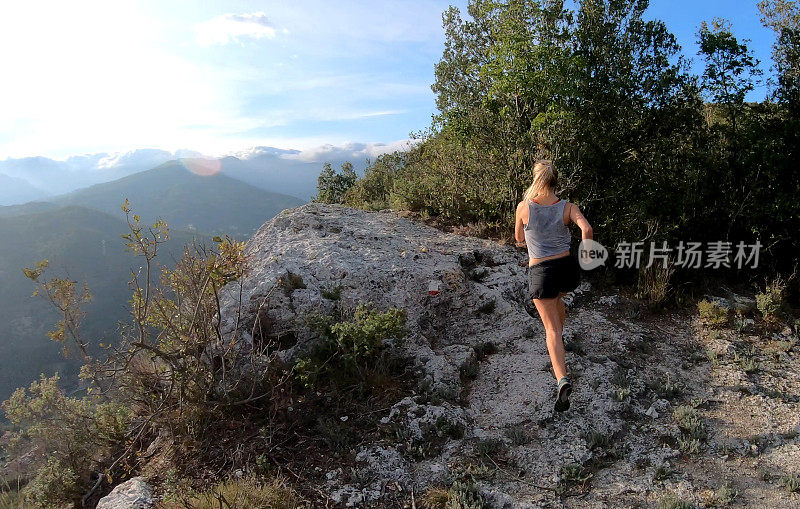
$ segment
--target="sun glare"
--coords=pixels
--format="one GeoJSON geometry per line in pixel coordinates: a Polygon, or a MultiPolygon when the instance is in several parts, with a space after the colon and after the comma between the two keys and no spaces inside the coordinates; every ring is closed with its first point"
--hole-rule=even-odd
{"type": "Polygon", "coordinates": [[[204,176],[209,176],[217,174],[221,168],[221,162],[219,159],[197,158],[182,158],[178,160],[186,169],[197,175],[204,176]]]}

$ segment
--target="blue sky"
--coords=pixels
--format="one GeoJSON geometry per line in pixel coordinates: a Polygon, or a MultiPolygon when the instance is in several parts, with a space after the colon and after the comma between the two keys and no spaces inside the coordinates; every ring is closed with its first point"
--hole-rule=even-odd
{"type": "MultiPolygon", "coordinates": [[[[429,124],[435,106],[432,91],[433,67],[442,52],[441,12],[451,3],[465,9],[466,1],[415,0],[393,1],[170,1],[144,0],[125,2],[85,0],[78,2],[19,2],[4,6],[0,22],[0,43],[9,50],[0,53],[0,63],[7,78],[0,85],[0,158],[39,155],[60,158],[79,153],[126,151],[137,148],[190,149],[216,156],[258,145],[302,149],[353,142],[397,142],[429,124]]],[[[752,39],[751,46],[768,69],[773,34],[760,25],[756,2],[724,1],[654,0],[647,15],[664,19],[690,57],[696,57],[695,33],[701,21],[719,16],[731,19],[736,35],[752,39]]],[[[764,88],[752,93],[751,100],[764,97],[764,88]]]]}

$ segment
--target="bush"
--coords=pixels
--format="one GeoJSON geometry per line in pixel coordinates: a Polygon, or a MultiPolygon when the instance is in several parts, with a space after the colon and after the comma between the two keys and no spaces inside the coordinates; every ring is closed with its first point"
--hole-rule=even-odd
{"type": "Polygon", "coordinates": [[[262,349],[250,348],[240,330],[223,337],[219,325],[221,289],[243,277],[248,265],[243,243],[215,236],[213,248],[200,243],[187,246],[173,269],[155,263],[159,248],[170,236],[164,221],[143,225],[126,200],[122,207],[130,232],[124,235],[125,247],[141,259],[143,266],[131,272],[131,323],[121,328],[121,340],[105,349],[107,358],[90,358],[79,329],[83,315],[81,305],[89,300],[88,288],[79,289],[71,279],[45,279],[46,261],[23,271],[37,285],[38,289],[58,309],[61,318],[50,337],[58,342],[73,342],[85,356],[81,376],[88,384],[86,398],[66,397],[58,387],[58,378],[42,378],[27,390],[19,389],[2,406],[14,428],[10,447],[15,455],[37,450],[43,457],[32,464],[30,492],[37,500],[66,502],[87,493],[89,480],[101,473],[112,479],[127,475],[138,465],[140,451],[154,437],[165,433],[178,452],[191,446],[193,460],[203,461],[197,450],[218,458],[223,452],[215,431],[240,414],[244,404],[254,415],[266,415],[285,402],[274,393],[288,376],[273,355],[264,355],[262,349]]]}
{"type": "Polygon", "coordinates": [[[50,378],[42,377],[40,381],[33,382],[28,389],[17,389],[7,401],[3,402],[2,408],[16,430],[9,433],[9,447],[14,454],[21,455],[31,451],[40,451],[40,456],[33,461],[27,474],[34,477],[24,490],[26,496],[41,506],[57,505],[66,501],[80,498],[89,488],[89,479],[111,461],[111,454],[115,453],[124,439],[131,416],[129,409],[117,402],[100,402],[93,398],[73,398],[65,396],[58,386],[58,375],[50,378]]]}
{"type": "Polygon", "coordinates": [[[678,406],[673,414],[680,428],[689,435],[699,440],[705,440],[707,437],[707,430],[698,413],[694,408],[686,405],[678,406]]]}
{"type": "Polygon", "coordinates": [[[781,481],[785,488],[791,493],[800,493],[800,476],[792,474],[782,478],[781,481]]]}
{"type": "Polygon", "coordinates": [[[343,203],[349,206],[370,210],[378,210],[389,208],[391,204],[391,197],[395,182],[402,173],[409,158],[413,156],[413,152],[393,152],[395,153],[381,155],[373,162],[368,162],[364,177],[357,180],[355,184],[347,190],[343,197],[343,203]]]}
{"type": "Polygon", "coordinates": [[[765,291],[756,295],[756,305],[765,320],[771,322],[776,322],[780,317],[785,306],[785,297],[786,283],[779,275],[773,281],[766,285],[765,291]]]}
{"type": "Polygon", "coordinates": [[[318,178],[318,193],[313,199],[313,201],[324,203],[342,203],[346,193],[356,182],[358,178],[353,166],[350,162],[346,162],[341,165],[341,170],[338,174],[332,169],[330,163],[325,163],[323,169],[318,178]]]}
{"type": "Polygon", "coordinates": [[[341,388],[354,386],[361,389],[375,388],[383,376],[392,369],[392,363],[384,341],[391,339],[401,341],[408,333],[406,326],[406,311],[398,308],[391,308],[384,312],[377,311],[371,303],[362,303],[357,306],[351,318],[341,316],[313,314],[306,317],[306,325],[318,334],[320,342],[313,350],[295,361],[293,370],[297,380],[307,389],[318,388],[332,384],[341,388]]]}
{"type": "Polygon", "coordinates": [[[723,325],[727,323],[729,316],[729,309],[715,302],[706,300],[698,301],[698,310],[701,321],[707,325],[714,327],[723,325]]]}

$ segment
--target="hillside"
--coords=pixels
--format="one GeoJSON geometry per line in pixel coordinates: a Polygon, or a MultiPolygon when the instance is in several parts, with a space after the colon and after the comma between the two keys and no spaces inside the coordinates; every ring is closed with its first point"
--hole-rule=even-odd
{"type": "MultiPolygon", "coordinates": [[[[43,373],[51,374],[57,371],[72,381],[80,360],[64,360],[58,347],[45,336],[58,318],[44,298],[31,296],[35,286],[20,270],[44,259],[50,259],[50,276],[69,274],[72,279],[87,282],[95,299],[87,308],[86,327],[87,337],[113,339],[117,321],[126,319],[125,305],[131,294],[127,285],[131,269],[140,263],[129,253],[124,251],[121,235],[127,231],[125,223],[111,216],[81,207],[69,206],[52,210],[0,218],[0,271],[0,354],[0,399],[6,399],[14,388],[26,385],[43,373]]],[[[167,252],[179,256],[183,245],[198,235],[173,229],[170,241],[164,246],[167,252]]],[[[171,256],[164,256],[165,264],[171,256]]]]}
{"type": "MultiPolygon", "coordinates": [[[[658,313],[590,274],[564,299],[568,309],[564,335],[567,368],[575,386],[567,412],[553,411],[555,385],[541,322],[527,296],[527,252],[515,247],[441,231],[394,211],[367,212],[338,205],[312,203],[282,212],[262,226],[244,246],[245,276],[209,293],[194,306],[182,307],[163,301],[168,317],[140,347],[130,344],[114,370],[125,390],[97,400],[97,413],[70,420],[77,399],[17,400],[10,408],[19,417],[33,407],[51,408],[35,430],[55,438],[43,450],[12,429],[5,436],[24,444],[0,471],[0,479],[30,478],[52,453],[82,466],[84,475],[69,482],[70,497],[104,509],[210,507],[224,499],[231,507],[531,508],[539,507],[717,507],[731,504],[782,509],[798,503],[800,460],[800,366],[797,332],[783,322],[765,322],[746,299],[724,300],[699,314],[695,306],[658,313]],[[125,459],[112,478],[89,479],[91,472],[103,471],[110,458],[125,459]],[[130,409],[111,421],[109,411],[121,404],[130,409]],[[114,435],[86,434],[89,429],[116,431],[114,435]]],[[[70,251],[69,228],[94,216],[83,208],[12,218],[22,224],[0,231],[7,236],[47,228],[67,231],[66,236],[40,240],[43,249],[70,251]]],[[[96,250],[88,263],[110,273],[106,253],[96,250]]],[[[76,231],[94,243],[106,239],[97,226],[76,231]]],[[[50,483],[45,492],[63,497],[50,483]]]]}
{"type": "MultiPolygon", "coordinates": [[[[800,359],[795,332],[769,325],[753,314],[737,326],[703,324],[693,309],[658,315],[609,288],[595,287],[587,280],[564,300],[569,307],[565,333],[568,369],[576,385],[569,412],[553,412],[554,381],[540,320],[527,298],[526,253],[513,247],[442,232],[387,212],[369,213],[339,206],[311,204],[283,213],[263,226],[247,245],[255,259],[251,276],[243,281],[244,302],[262,303],[273,285],[291,271],[293,283],[287,294],[272,295],[264,308],[249,307],[250,318],[271,316],[273,336],[294,330],[296,341],[284,350],[284,358],[302,358],[320,336],[298,330],[298,320],[310,312],[333,313],[335,309],[373,301],[379,310],[395,306],[406,310],[409,333],[398,349],[411,359],[419,385],[394,396],[395,401],[357,416],[346,408],[331,408],[336,424],[324,424],[325,396],[293,407],[297,419],[309,412],[322,433],[315,446],[309,446],[302,428],[282,446],[289,449],[287,463],[310,486],[317,504],[334,503],[358,507],[373,503],[393,507],[436,500],[460,501],[468,507],[651,507],[674,497],[700,506],[727,505],[731,500],[758,507],[789,507],[799,500],[783,486],[783,480],[800,470],[800,359]],[[329,451],[306,461],[288,459],[308,449],[329,451]],[[440,294],[428,295],[429,281],[440,281],[440,294]],[[339,286],[338,300],[330,295],[330,288],[339,286]],[[325,447],[332,442],[340,457],[325,447]]],[[[227,325],[234,327],[231,305],[227,325]]]]}
{"type": "Polygon", "coordinates": [[[48,194],[44,191],[36,187],[23,179],[13,177],[0,173],[0,206],[9,204],[26,202],[44,198],[48,194]]]}
{"type": "Polygon", "coordinates": [[[227,233],[243,239],[249,237],[262,223],[284,209],[300,205],[304,202],[295,197],[263,190],[222,174],[202,175],[191,172],[180,161],[170,161],[150,170],[133,174],[115,181],[98,184],[50,199],[58,205],[78,205],[107,213],[114,217],[124,218],[119,206],[127,197],[136,211],[150,222],[158,217],[165,219],[172,227],[207,233],[227,233]]]}
{"type": "Polygon", "coordinates": [[[655,316],[639,303],[585,281],[565,299],[569,309],[565,333],[567,367],[575,384],[570,411],[553,412],[554,381],[540,320],[526,297],[526,252],[494,242],[445,233],[389,212],[365,212],[340,206],[313,203],[283,212],[264,225],[247,244],[246,253],[253,257],[252,271],[241,283],[242,314],[239,310],[240,285],[232,284],[223,305],[222,324],[225,335],[249,338],[260,353],[264,344],[298,372],[270,402],[270,412],[240,407],[222,422],[214,422],[204,461],[196,450],[182,451],[178,442],[163,438],[142,446],[149,458],[138,464],[143,477],[121,485],[102,507],[127,507],[121,494],[130,489],[150,499],[176,497],[175,484],[161,482],[181,471],[182,486],[197,485],[200,479],[232,479],[206,492],[209,501],[222,492],[245,506],[255,500],[287,500],[275,507],[294,507],[302,500],[313,506],[382,507],[712,507],[736,502],[759,507],[790,507],[798,501],[787,487],[800,467],[799,409],[800,365],[793,331],[768,326],[753,314],[738,326],[704,324],[692,309],[655,316]],[[406,335],[391,331],[390,322],[338,321],[366,302],[380,310],[403,309],[406,335]],[[326,350],[325,322],[346,325],[339,339],[380,353],[360,360],[354,349],[343,362],[326,350]],[[440,282],[439,294],[428,293],[430,281],[440,282]],[[273,481],[274,472],[291,472],[284,481],[273,481]],[[358,363],[352,375],[345,374],[349,361],[358,363]],[[154,496],[143,482],[155,484],[154,496]]]}
{"type": "MultiPolygon", "coordinates": [[[[240,158],[229,156],[221,159],[221,173],[259,188],[291,195],[308,200],[317,193],[317,180],[324,163],[317,160],[309,161],[299,159],[290,159],[287,155],[297,155],[287,151],[271,150],[257,153],[247,158],[240,158]]],[[[330,163],[333,168],[338,169],[346,160],[350,160],[359,171],[364,165],[364,158],[353,157],[347,158],[341,153],[334,153],[330,159],[324,161],[330,163]]]]}
{"type": "Polygon", "coordinates": [[[51,210],[59,208],[59,206],[51,202],[39,201],[32,201],[20,204],[0,206],[0,217],[5,217],[16,216],[51,210]]]}

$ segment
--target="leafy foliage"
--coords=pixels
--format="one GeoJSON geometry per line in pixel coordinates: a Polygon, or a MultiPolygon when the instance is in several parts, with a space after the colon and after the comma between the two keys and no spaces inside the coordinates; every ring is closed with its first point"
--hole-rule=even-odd
{"type": "Polygon", "coordinates": [[[756,304],[758,309],[766,321],[776,321],[784,310],[786,304],[785,300],[786,282],[778,276],[766,286],[764,291],[756,295],[756,304]]]}
{"type": "Polygon", "coordinates": [[[698,308],[700,319],[707,325],[714,327],[722,325],[728,322],[729,316],[729,309],[713,301],[703,300],[698,303],[698,308]]]}
{"type": "Polygon", "coordinates": [[[2,407],[14,427],[11,443],[18,455],[31,452],[37,460],[31,463],[28,497],[46,505],[69,500],[78,501],[95,490],[104,475],[109,481],[129,475],[138,466],[140,448],[150,442],[145,438],[165,433],[179,449],[191,446],[194,456],[211,435],[214,428],[245,405],[263,410],[272,408],[283,380],[288,377],[271,355],[250,347],[238,330],[224,336],[219,322],[222,288],[234,284],[247,272],[248,263],[243,244],[228,237],[214,237],[215,247],[198,244],[187,245],[180,260],[171,268],[156,263],[161,246],[169,239],[169,230],[162,220],[146,226],[127,201],[122,205],[129,232],[123,235],[126,248],[143,261],[140,268],[131,272],[130,324],[122,328],[120,341],[115,345],[101,345],[104,355],[92,356],[79,328],[83,313],[81,306],[89,300],[88,289],[76,290],[76,283],[68,278],[45,278],[46,261],[24,271],[63,316],[51,338],[64,342],[70,340],[80,348],[86,360],[80,375],[87,385],[85,397],[68,397],[58,386],[58,378],[43,378],[27,391],[19,388],[2,407]]]}
{"type": "MultiPolygon", "coordinates": [[[[523,0],[470,0],[465,17],[453,6],[443,14],[445,46],[432,87],[439,111],[427,129],[415,134],[417,144],[409,152],[387,156],[373,163],[341,199],[348,204],[368,209],[390,207],[411,210],[458,226],[479,222],[509,238],[516,205],[532,178],[532,165],[538,158],[552,159],[559,172],[559,194],[581,206],[604,245],[641,240],[668,241],[670,246],[691,239],[753,243],[758,238],[765,249],[759,268],[769,271],[791,271],[793,261],[800,246],[792,232],[800,225],[799,130],[798,125],[800,13],[794,1],[766,0],[760,3],[764,24],[778,33],[774,53],[779,77],[772,97],[760,103],[746,102],[747,94],[760,84],[763,70],[744,39],[737,37],[730,22],[717,18],[702,24],[696,36],[705,67],[701,76],[693,75],[677,41],[662,21],[645,19],[648,0],[583,0],[568,8],[563,2],[523,0]]],[[[669,288],[685,283],[687,273],[677,270],[640,273],[639,292],[657,306],[670,296],[669,288]]]]}
{"type": "Polygon", "coordinates": [[[308,316],[306,320],[309,327],[317,332],[322,340],[321,344],[307,355],[300,358],[295,362],[294,371],[298,380],[307,388],[314,388],[333,383],[342,388],[369,385],[382,370],[390,369],[392,361],[387,356],[385,340],[401,341],[408,333],[406,326],[406,313],[404,309],[391,308],[384,312],[377,311],[372,304],[358,304],[350,320],[343,316],[323,315],[316,314],[308,316]]]}
{"type": "Polygon", "coordinates": [[[75,499],[79,500],[88,488],[87,483],[93,473],[102,467],[110,454],[115,451],[125,438],[131,410],[119,402],[105,402],[90,398],[75,398],[64,395],[58,384],[58,377],[47,378],[42,376],[41,380],[32,383],[28,390],[19,388],[1,407],[17,431],[10,432],[8,446],[13,454],[22,455],[32,450],[47,451],[47,457],[34,462],[31,469],[34,477],[24,490],[25,494],[32,502],[43,506],[56,505],[60,501],[75,499]]]}
{"type": "Polygon", "coordinates": [[[342,164],[341,170],[338,174],[332,169],[330,163],[325,163],[324,167],[318,179],[318,193],[314,200],[323,203],[341,203],[346,192],[355,184],[358,177],[351,163],[347,162],[342,164]]]}

